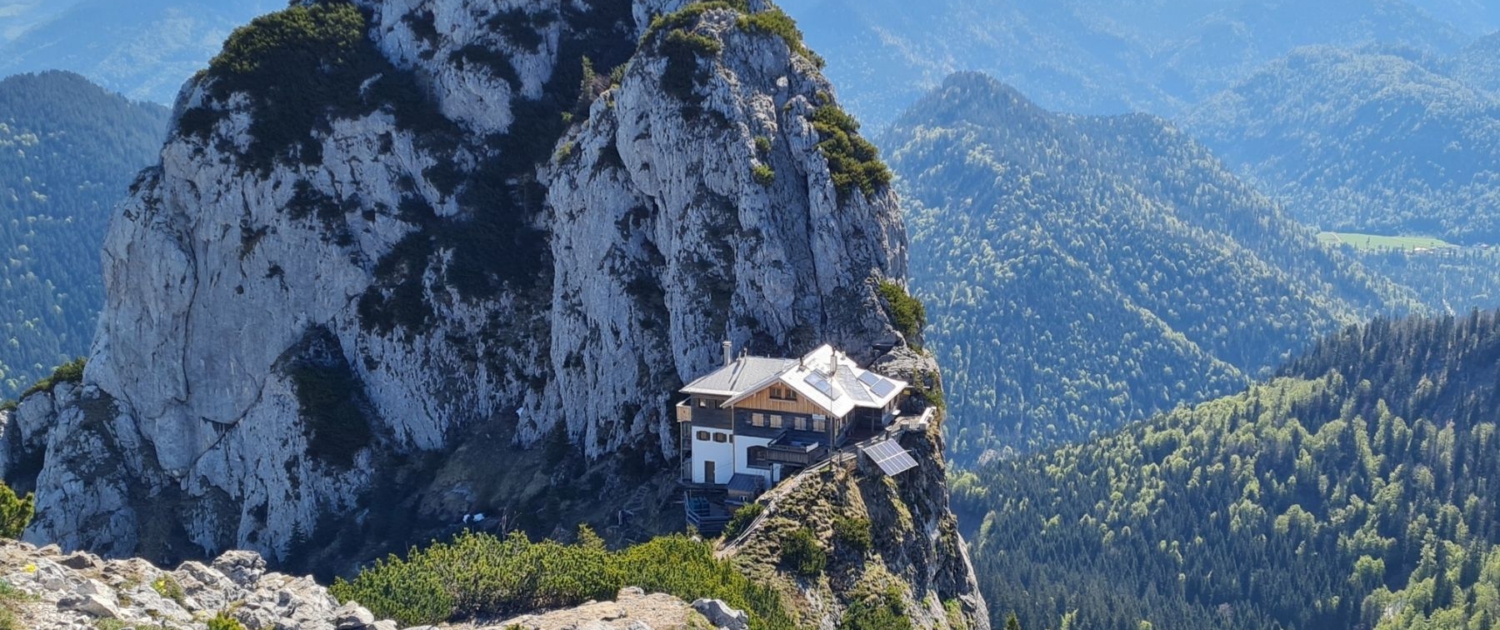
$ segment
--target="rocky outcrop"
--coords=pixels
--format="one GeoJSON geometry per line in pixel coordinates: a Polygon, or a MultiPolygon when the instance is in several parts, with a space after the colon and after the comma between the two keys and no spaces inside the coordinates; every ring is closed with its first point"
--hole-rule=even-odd
{"type": "MultiPolygon", "coordinates": [[[[744,617],[745,613],[730,608],[717,600],[699,600],[690,605],[678,598],[660,593],[647,594],[639,588],[628,587],[621,590],[614,601],[590,602],[572,608],[520,616],[495,624],[475,626],[473,630],[690,630],[694,629],[745,630],[744,623],[735,624],[736,619],[744,617]],[[721,613],[713,618],[704,612],[721,613]]],[[[460,626],[453,630],[463,630],[460,626]]]]}
{"type": "MultiPolygon", "coordinates": [[[[862,619],[852,627],[871,627],[881,610],[910,621],[915,628],[941,630],[990,628],[989,614],[949,502],[940,425],[942,412],[918,417],[937,421],[906,421],[891,434],[919,465],[894,476],[888,476],[861,456],[852,456],[784,481],[760,499],[763,510],[744,532],[720,543],[719,552],[758,579],[783,583],[782,592],[796,594],[802,625],[830,630],[848,626],[851,616],[862,619]],[[784,552],[801,531],[809,535],[826,565],[815,575],[801,574],[784,552]]],[[[930,367],[914,360],[912,367],[920,372],[930,367]]]]}
{"type": "Polygon", "coordinates": [[[141,560],[105,560],[85,552],[63,553],[55,546],[38,548],[26,543],[0,540],[0,579],[22,595],[8,594],[0,599],[0,606],[22,627],[37,630],[106,627],[145,627],[178,630],[205,630],[212,618],[230,618],[250,630],[290,629],[303,630],[397,630],[394,621],[377,621],[369,611],[355,604],[341,605],[313,580],[268,572],[264,560],[257,554],[241,551],[227,552],[211,563],[188,562],[169,572],[141,560]]]}
{"type": "Polygon", "coordinates": [[[27,487],[34,478],[38,514],[26,539],[105,553],[171,560],[244,546],[278,561],[330,522],[361,520],[360,497],[389,480],[392,460],[456,448],[475,423],[500,423],[523,445],[561,429],[591,459],[628,449],[668,456],[674,451],[669,400],[680,383],[712,367],[723,338],[762,354],[793,354],[830,341],[866,362],[902,342],[877,298],[876,281],[905,278],[905,236],[895,197],[882,183],[863,191],[838,180],[812,118],[833,105],[832,89],[791,34],[748,23],[743,9],[773,10],[763,1],[678,14],[670,25],[647,32],[651,20],[684,4],[673,0],[361,0],[294,4],[297,20],[267,18],[251,27],[275,37],[232,39],[219,61],[184,88],[160,165],[142,174],[112,224],[103,253],[107,298],[83,384],[28,398],[4,423],[6,477],[27,487]],[[276,38],[306,38],[295,47],[258,48],[276,38]]]}

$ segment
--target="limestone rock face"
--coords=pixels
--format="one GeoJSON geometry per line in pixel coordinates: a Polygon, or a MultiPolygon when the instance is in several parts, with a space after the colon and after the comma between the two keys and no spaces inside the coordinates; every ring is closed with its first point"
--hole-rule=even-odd
{"type": "Polygon", "coordinates": [[[256,554],[241,551],[229,552],[209,566],[190,561],[169,572],[137,559],[107,561],[84,552],[62,555],[55,546],[39,548],[26,543],[0,540],[0,579],[30,597],[19,603],[18,627],[41,630],[97,627],[106,619],[127,626],[197,630],[207,629],[207,620],[221,614],[251,629],[352,630],[395,628],[394,622],[377,622],[369,611],[353,603],[342,606],[323,588],[310,579],[265,572],[263,560],[256,554]]]}
{"type": "Polygon", "coordinates": [[[116,556],[191,557],[248,547],[277,561],[325,520],[355,515],[361,496],[381,481],[389,458],[453,448],[463,428],[500,419],[527,445],[560,428],[590,457],[601,459],[628,447],[670,455],[675,448],[670,403],[676,388],[717,364],[723,339],[757,353],[793,356],[822,343],[835,343],[864,362],[903,344],[874,290],[879,280],[905,281],[906,242],[897,202],[889,189],[838,191],[811,116],[833,93],[813,62],[777,35],[745,27],[737,10],[715,9],[691,16],[673,31],[692,34],[699,48],[686,54],[664,31],[646,35],[652,18],[681,7],[681,0],[357,0],[366,36],[343,52],[372,70],[347,85],[335,77],[279,87],[300,74],[289,67],[254,85],[217,66],[184,88],[160,164],[142,173],[112,223],[103,254],[107,297],[83,383],[32,396],[0,420],[0,460],[8,477],[35,475],[38,514],[26,538],[116,556]],[[333,93],[304,133],[286,133],[299,118],[270,119],[281,89],[333,93]]]}

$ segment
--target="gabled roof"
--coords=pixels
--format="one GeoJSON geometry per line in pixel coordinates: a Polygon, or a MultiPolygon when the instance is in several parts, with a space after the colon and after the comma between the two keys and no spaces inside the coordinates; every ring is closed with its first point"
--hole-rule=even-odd
{"type": "Polygon", "coordinates": [[[798,362],[794,359],[770,358],[744,356],[727,365],[690,383],[681,390],[683,393],[732,397],[768,381],[784,370],[798,362]]]}
{"type": "Polygon", "coordinates": [[[781,383],[832,415],[841,418],[856,408],[884,408],[907,387],[907,383],[863,369],[852,360],[829,345],[824,345],[799,359],[775,359],[759,357],[741,357],[730,364],[690,384],[681,391],[690,394],[730,396],[724,405],[731,405],[750,397],[775,383],[781,383]]]}

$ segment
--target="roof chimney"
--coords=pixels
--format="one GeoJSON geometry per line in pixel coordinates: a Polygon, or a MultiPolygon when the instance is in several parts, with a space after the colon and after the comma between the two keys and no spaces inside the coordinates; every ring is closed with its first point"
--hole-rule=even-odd
{"type": "Polygon", "coordinates": [[[724,366],[729,366],[733,361],[733,345],[732,341],[727,340],[722,343],[723,352],[724,366]]]}

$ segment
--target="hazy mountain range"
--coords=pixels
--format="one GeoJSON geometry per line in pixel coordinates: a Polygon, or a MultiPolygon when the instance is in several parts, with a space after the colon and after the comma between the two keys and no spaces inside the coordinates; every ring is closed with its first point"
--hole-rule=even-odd
{"type": "Polygon", "coordinates": [[[1440,55],[1456,52],[1477,37],[1497,28],[1494,8],[1467,1],[1341,0],[1297,1],[1285,0],[1136,0],[1112,3],[1102,0],[936,0],[916,4],[894,0],[788,0],[786,9],[798,18],[810,44],[828,60],[828,72],[858,115],[869,124],[883,126],[952,71],[981,70],[1019,89],[1043,107],[1066,112],[1115,114],[1142,111],[1172,117],[1204,98],[1226,88],[1265,63],[1305,45],[1399,44],[1440,55]]]}
{"type": "Polygon", "coordinates": [[[0,0],[0,75],[58,69],[76,72],[103,86],[135,99],[171,105],[184,81],[207,64],[231,31],[255,16],[286,5],[278,0],[60,0],[51,3],[32,0],[0,0]]]}

